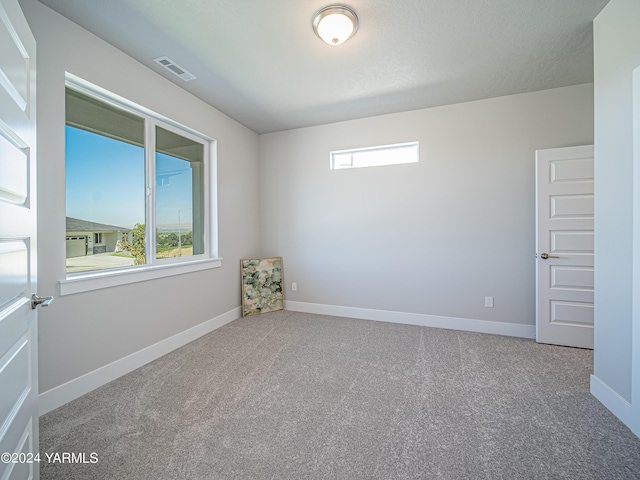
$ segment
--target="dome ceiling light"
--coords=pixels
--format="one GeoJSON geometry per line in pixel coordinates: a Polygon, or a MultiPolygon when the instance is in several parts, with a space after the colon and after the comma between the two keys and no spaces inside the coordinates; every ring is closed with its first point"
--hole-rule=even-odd
{"type": "Polygon", "coordinates": [[[354,35],[358,28],[358,18],[355,12],[349,7],[345,5],[336,5],[327,6],[321,9],[314,15],[312,24],[314,31],[318,37],[328,44],[334,46],[340,45],[354,35]]]}

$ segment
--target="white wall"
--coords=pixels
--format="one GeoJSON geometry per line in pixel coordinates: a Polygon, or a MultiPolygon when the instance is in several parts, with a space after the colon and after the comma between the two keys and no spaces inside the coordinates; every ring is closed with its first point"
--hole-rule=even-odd
{"type": "Polygon", "coordinates": [[[221,268],[57,298],[50,307],[41,310],[39,348],[40,390],[45,393],[63,384],[210,320],[238,309],[240,302],[239,258],[259,254],[258,162],[258,136],[111,46],[34,0],[21,0],[21,4],[38,44],[37,85],[39,138],[38,142],[39,246],[39,295],[57,294],[57,282],[65,277],[65,211],[64,84],[67,71],[216,139],[218,148],[218,184],[219,252],[224,261],[221,268]]]}
{"type": "Polygon", "coordinates": [[[480,320],[527,326],[532,334],[535,321],[534,151],[540,149],[593,143],[593,93],[591,84],[362,119],[260,136],[260,159],[262,250],[264,255],[283,255],[286,285],[286,299],[300,309],[311,309],[313,304],[351,307],[423,315],[426,323],[435,317],[439,326],[460,325],[459,319],[480,320]],[[420,140],[420,164],[335,171],[329,171],[329,151],[403,142],[420,140]],[[484,296],[495,296],[495,308],[484,308],[484,296]],[[297,282],[297,292],[289,290],[292,281],[297,282]]]}
{"type": "MultiPolygon", "coordinates": [[[[633,376],[635,374],[636,389],[640,389],[638,372],[632,368],[632,309],[634,288],[637,296],[640,274],[633,278],[632,260],[640,254],[639,249],[633,250],[633,195],[640,196],[639,185],[634,186],[633,119],[633,102],[632,73],[640,64],[640,3],[636,0],[612,0],[594,21],[595,96],[595,157],[596,161],[595,204],[596,258],[595,271],[595,340],[594,377],[592,381],[592,392],[640,436],[640,399],[632,398],[633,376]]],[[[634,126],[638,137],[640,122],[634,126]]],[[[640,159],[635,167],[640,168],[640,159]]],[[[635,349],[640,348],[636,341],[635,349]]]]}

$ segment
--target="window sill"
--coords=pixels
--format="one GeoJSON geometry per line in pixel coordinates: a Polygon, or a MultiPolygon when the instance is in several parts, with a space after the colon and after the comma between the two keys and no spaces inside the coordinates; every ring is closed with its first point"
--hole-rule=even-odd
{"type": "Polygon", "coordinates": [[[64,280],[58,282],[59,296],[69,295],[145,281],[221,267],[222,259],[207,259],[188,262],[148,266],[142,266],[125,270],[92,272],[75,275],[64,280]]]}

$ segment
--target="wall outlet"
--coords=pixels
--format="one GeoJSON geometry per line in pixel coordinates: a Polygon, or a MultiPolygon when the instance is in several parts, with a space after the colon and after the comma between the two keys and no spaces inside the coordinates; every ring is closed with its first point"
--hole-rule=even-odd
{"type": "Polygon", "coordinates": [[[490,296],[485,296],[485,307],[492,308],[494,307],[494,297],[490,296]]]}
{"type": "Polygon", "coordinates": [[[291,290],[293,291],[297,291],[297,283],[295,282],[294,281],[291,285],[291,290]]]}

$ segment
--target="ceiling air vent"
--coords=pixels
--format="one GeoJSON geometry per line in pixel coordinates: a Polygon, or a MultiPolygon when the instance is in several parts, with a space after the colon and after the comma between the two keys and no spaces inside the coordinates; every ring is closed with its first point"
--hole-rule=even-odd
{"type": "Polygon", "coordinates": [[[185,81],[189,81],[197,78],[192,74],[187,71],[165,56],[153,59],[153,60],[185,81]]]}

